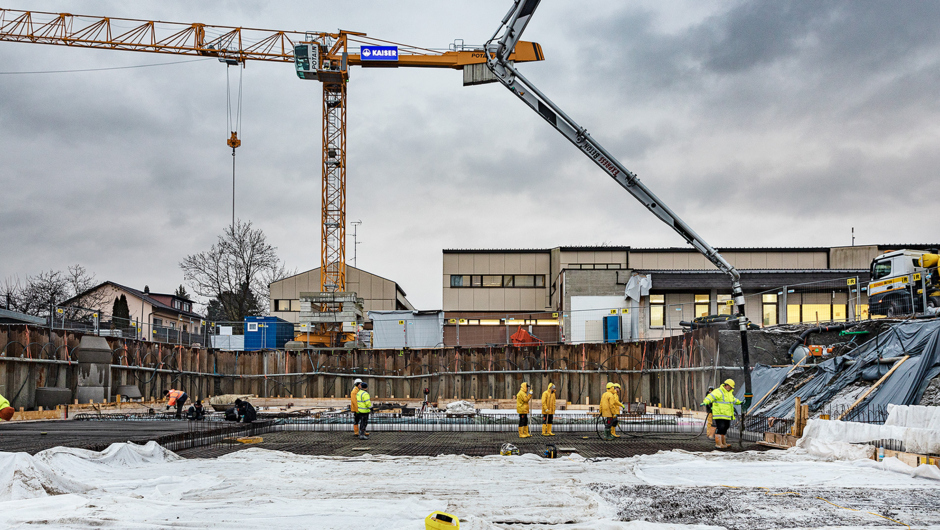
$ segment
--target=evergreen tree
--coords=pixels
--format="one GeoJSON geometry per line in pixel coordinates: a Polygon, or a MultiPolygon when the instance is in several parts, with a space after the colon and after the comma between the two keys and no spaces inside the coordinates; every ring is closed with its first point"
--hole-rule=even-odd
{"type": "Polygon", "coordinates": [[[130,326],[130,318],[129,307],[126,296],[123,292],[120,297],[116,297],[112,309],[112,328],[125,329],[130,326]]]}
{"type": "Polygon", "coordinates": [[[190,300],[189,295],[186,290],[184,286],[181,284],[175,292],[174,295],[179,298],[186,300],[190,300]]]}

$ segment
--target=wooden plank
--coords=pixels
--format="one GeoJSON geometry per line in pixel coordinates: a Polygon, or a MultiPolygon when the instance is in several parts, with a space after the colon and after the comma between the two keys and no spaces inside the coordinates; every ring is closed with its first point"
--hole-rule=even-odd
{"type": "Polygon", "coordinates": [[[906,355],[901,359],[880,379],[860,397],[845,411],[836,419],[840,420],[866,399],[868,395],[872,392],[893,374],[910,356],[906,355]]]}

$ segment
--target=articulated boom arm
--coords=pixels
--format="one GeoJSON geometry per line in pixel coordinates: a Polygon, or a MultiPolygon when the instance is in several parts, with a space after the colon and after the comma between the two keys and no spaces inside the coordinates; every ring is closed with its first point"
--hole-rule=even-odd
{"type": "Polygon", "coordinates": [[[668,225],[719,269],[730,277],[734,302],[737,307],[739,327],[741,335],[745,383],[745,410],[750,402],[751,392],[748,346],[746,336],[748,323],[745,314],[745,301],[739,272],[669,208],[630,171],[590,136],[588,132],[567,115],[518,71],[508,59],[540,0],[515,0],[514,6],[504,18],[500,27],[487,43],[485,48],[491,53],[487,65],[500,82],[535,111],[662,221],[668,225]]]}

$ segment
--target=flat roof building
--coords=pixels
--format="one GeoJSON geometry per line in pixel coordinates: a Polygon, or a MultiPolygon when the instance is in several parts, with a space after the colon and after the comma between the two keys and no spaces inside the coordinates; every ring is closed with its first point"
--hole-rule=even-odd
{"type": "MultiPolygon", "coordinates": [[[[445,313],[445,345],[506,344],[510,335],[520,327],[547,342],[577,342],[605,340],[605,318],[616,315],[632,328],[634,338],[653,338],[682,333],[680,322],[711,314],[730,314],[731,285],[729,279],[694,248],[635,248],[627,246],[588,246],[541,249],[444,249],[442,306],[445,313]],[[635,274],[650,278],[649,292],[632,311],[625,294],[626,285],[635,274]]],[[[927,249],[937,245],[908,244],[837,247],[765,248],[720,248],[719,253],[739,271],[747,300],[747,315],[754,324],[771,325],[783,323],[842,320],[867,317],[867,298],[862,287],[868,281],[871,259],[886,251],[900,248],[927,249]]]]}

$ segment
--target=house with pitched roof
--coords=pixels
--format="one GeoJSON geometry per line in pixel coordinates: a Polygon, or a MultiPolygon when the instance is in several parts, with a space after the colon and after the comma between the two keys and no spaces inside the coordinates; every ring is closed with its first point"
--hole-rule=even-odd
{"type": "Polygon", "coordinates": [[[101,307],[85,307],[99,312],[99,321],[102,328],[114,327],[121,328],[123,337],[151,341],[188,344],[195,343],[205,344],[205,340],[201,339],[205,333],[205,317],[194,311],[192,301],[172,294],[152,293],[147,285],[142,291],[110,281],[106,281],[64,302],[62,306],[77,305],[82,306],[84,301],[91,299],[100,300],[101,307]],[[123,294],[127,299],[130,318],[130,326],[126,326],[122,323],[117,327],[111,316],[112,304],[123,294]]]}

